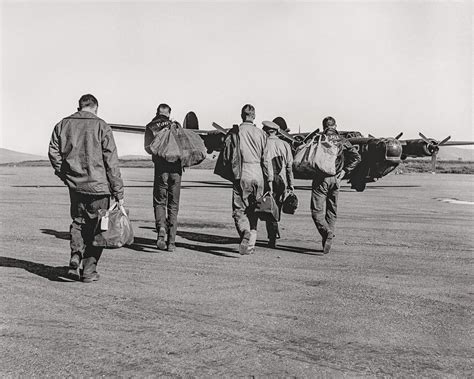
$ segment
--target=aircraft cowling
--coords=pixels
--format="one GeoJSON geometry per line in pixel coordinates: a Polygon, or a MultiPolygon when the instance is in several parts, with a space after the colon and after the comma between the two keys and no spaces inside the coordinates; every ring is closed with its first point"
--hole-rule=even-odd
{"type": "Polygon", "coordinates": [[[411,156],[414,157],[425,157],[423,156],[429,157],[433,155],[437,150],[433,144],[429,144],[425,141],[421,139],[416,140],[406,141],[406,143],[403,147],[403,154],[402,158],[404,159],[411,156]]]}
{"type": "Polygon", "coordinates": [[[221,133],[217,133],[213,134],[206,135],[203,139],[203,141],[207,150],[209,154],[213,152],[214,151],[221,151],[223,147],[224,143],[225,135],[221,133]]]}
{"type": "Polygon", "coordinates": [[[401,157],[403,152],[401,143],[397,139],[391,138],[381,138],[368,141],[367,146],[368,153],[375,162],[380,161],[378,162],[389,161],[395,163],[400,163],[401,157]]]}

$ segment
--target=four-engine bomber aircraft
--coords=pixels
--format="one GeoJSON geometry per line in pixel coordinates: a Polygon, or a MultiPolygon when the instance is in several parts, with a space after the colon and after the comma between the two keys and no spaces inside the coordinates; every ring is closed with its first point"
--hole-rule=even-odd
{"type": "MultiPolygon", "coordinates": [[[[420,132],[420,139],[400,140],[402,133],[394,137],[377,138],[371,135],[364,137],[359,131],[337,131],[354,145],[361,155],[362,160],[350,175],[343,177],[350,183],[352,188],[359,192],[364,190],[367,183],[374,182],[391,172],[404,160],[408,157],[432,157],[432,171],[435,171],[437,153],[442,146],[473,145],[474,141],[449,141],[451,137],[447,137],[441,141],[426,137],[420,132]]],[[[208,153],[221,150],[225,136],[228,130],[215,123],[212,124],[215,130],[200,130],[197,115],[193,112],[189,112],[186,116],[183,123],[184,128],[193,130],[202,137],[208,153]]],[[[286,121],[281,116],[272,120],[280,126],[280,137],[290,143],[294,151],[297,147],[306,142],[320,130],[318,129],[310,133],[302,133],[290,134],[286,121]]],[[[131,133],[144,133],[146,127],[134,125],[110,124],[112,130],[131,133]]],[[[296,179],[313,179],[295,171],[294,175],[296,179]]]]}

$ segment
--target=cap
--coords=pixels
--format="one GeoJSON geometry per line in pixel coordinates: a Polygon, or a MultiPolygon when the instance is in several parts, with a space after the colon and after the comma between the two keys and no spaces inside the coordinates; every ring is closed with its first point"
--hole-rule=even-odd
{"type": "Polygon", "coordinates": [[[278,130],[280,129],[278,125],[275,122],[271,121],[263,121],[262,123],[264,128],[275,129],[273,130],[278,130]]]}

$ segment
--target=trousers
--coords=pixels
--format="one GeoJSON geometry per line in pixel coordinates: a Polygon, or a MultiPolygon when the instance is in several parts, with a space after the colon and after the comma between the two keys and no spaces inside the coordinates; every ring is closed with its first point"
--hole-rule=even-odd
{"type": "MultiPolygon", "coordinates": [[[[284,198],[285,194],[286,186],[284,182],[280,176],[275,176],[275,180],[272,182],[273,190],[273,197],[278,207],[279,211],[279,215],[281,218],[281,212],[284,198]]],[[[278,221],[266,221],[266,225],[267,235],[269,240],[280,238],[280,234],[278,221]]]]}
{"type": "Polygon", "coordinates": [[[337,216],[337,205],[340,183],[336,176],[325,177],[321,176],[316,178],[312,181],[311,209],[312,217],[317,229],[322,237],[326,238],[329,232],[334,233],[337,216]]]}
{"type": "Polygon", "coordinates": [[[96,267],[103,251],[103,247],[96,247],[92,246],[92,241],[94,237],[94,233],[97,222],[98,215],[97,213],[99,209],[108,209],[110,205],[110,195],[92,195],[79,193],[71,189],[69,190],[70,198],[70,212],[72,220],[70,227],[71,240],[70,241],[71,255],[78,254],[83,262],[84,276],[90,275],[96,271],[96,267]]]}
{"type": "Polygon", "coordinates": [[[168,234],[168,243],[174,244],[175,242],[177,230],[179,205],[182,173],[181,168],[174,170],[163,169],[160,164],[155,164],[153,200],[156,227],[158,234],[162,230],[166,230],[168,234]]]}

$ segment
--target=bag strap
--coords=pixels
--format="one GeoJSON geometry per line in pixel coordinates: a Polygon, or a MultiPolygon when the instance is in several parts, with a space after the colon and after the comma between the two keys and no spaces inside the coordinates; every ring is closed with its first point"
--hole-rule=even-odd
{"type": "Polygon", "coordinates": [[[119,205],[119,203],[115,201],[109,208],[107,211],[107,213],[112,211],[118,207],[123,214],[123,215],[127,216],[127,214],[125,208],[124,209],[123,205],[119,205]]]}

